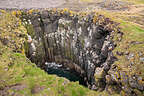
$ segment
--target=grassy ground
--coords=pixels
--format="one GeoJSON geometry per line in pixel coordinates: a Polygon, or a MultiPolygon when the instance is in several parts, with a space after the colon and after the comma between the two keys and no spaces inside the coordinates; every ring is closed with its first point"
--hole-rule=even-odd
{"type": "Polygon", "coordinates": [[[136,4],[144,4],[144,1],[142,0],[122,0],[125,1],[132,2],[136,4]]]}

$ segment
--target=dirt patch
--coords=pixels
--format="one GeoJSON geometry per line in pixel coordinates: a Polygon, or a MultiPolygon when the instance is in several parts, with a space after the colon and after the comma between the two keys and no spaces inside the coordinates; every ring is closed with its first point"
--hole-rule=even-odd
{"type": "Polygon", "coordinates": [[[32,94],[36,94],[45,89],[45,86],[34,86],[36,87],[32,88],[31,92],[32,94]]]}
{"type": "Polygon", "coordinates": [[[16,94],[14,92],[10,93],[9,94],[8,90],[12,90],[19,91],[24,89],[28,87],[24,84],[14,84],[16,85],[7,86],[1,89],[0,90],[0,96],[8,96],[16,94]]]}

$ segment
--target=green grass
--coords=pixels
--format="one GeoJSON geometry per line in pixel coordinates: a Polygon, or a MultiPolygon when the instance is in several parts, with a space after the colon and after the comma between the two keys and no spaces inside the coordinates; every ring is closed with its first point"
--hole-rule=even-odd
{"type": "Polygon", "coordinates": [[[122,0],[124,1],[133,2],[131,3],[140,4],[144,4],[144,0],[122,0]]]}

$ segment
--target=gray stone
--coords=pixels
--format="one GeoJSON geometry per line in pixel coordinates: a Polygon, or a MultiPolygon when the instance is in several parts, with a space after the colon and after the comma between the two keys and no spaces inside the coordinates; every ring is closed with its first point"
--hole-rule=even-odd
{"type": "Polygon", "coordinates": [[[95,71],[95,72],[94,76],[96,80],[99,79],[100,79],[104,78],[106,74],[105,73],[104,68],[97,67],[95,71]]]}
{"type": "Polygon", "coordinates": [[[143,90],[144,89],[143,85],[138,84],[137,80],[135,79],[137,78],[129,78],[129,85],[133,88],[140,89],[138,90],[143,90]]]}
{"type": "Polygon", "coordinates": [[[115,52],[117,53],[117,55],[121,56],[125,53],[123,52],[117,52],[119,51],[115,52]]]}
{"type": "Polygon", "coordinates": [[[44,19],[43,18],[43,23],[46,24],[51,23],[50,19],[48,18],[44,19]]]}
{"type": "Polygon", "coordinates": [[[141,52],[139,52],[139,56],[142,56],[144,54],[141,52]]]}
{"type": "Polygon", "coordinates": [[[144,62],[144,57],[142,57],[141,56],[140,61],[144,62]]]}
{"type": "Polygon", "coordinates": [[[134,53],[130,53],[127,57],[127,59],[130,59],[134,57],[134,53]]]}
{"type": "Polygon", "coordinates": [[[127,51],[126,50],[125,55],[129,55],[129,51],[127,51]]]}

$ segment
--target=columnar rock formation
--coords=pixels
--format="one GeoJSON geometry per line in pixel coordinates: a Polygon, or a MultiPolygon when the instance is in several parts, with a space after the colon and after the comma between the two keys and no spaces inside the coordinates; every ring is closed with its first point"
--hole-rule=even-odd
{"type": "Polygon", "coordinates": [[[25,24],[27,27],[29,35],[28,37],[29,45],[28,57],[39,66],[44,67],[45,62],[54,62],[59,63],[63,65],[63,67],[68,68],[73,71],[77,73],[83,78],[86,85],[93,89],[98,89],[99,87],[103,89],[105,88],[106,82],[105,77],[111,65],[115,59],[115,58],[112,53],[112,51],[115,47],[113,43],[112,38],[113,36],[110,34],[115,32],[114,27],[116,27],[114,23],[107,18],[103,18],[105,17],[100,15],[98,16],[92,15],[88,15],[84,17],[71,14],[68,10],[64,10],[60,12],[55,12],[48,10],[50,11],[43,11],[34,13],[30,15],[23,15],[23,20],[25,24]]]}
{"type": "Polygon", "coordinates": [[[101,15],[97,15],[92,13],[90,14],[82,13],[76,14],[66,9],[57,11],[55,10],[33,11],[31,10],[27,12],[23,12],[21,16],[23,22],[28,32],[28,41],[25,45],[26,52],[27,56],[31,59],[31,61],[35,63],[42,68],[46,70],[47,62],[54,62],[58,64],[62,64],[62,67],[74,72],[83,79],[84,84],[90,88],[94,90],[103,90],[105,89],[111,93],[114,91],[120,93],[123,89],[126,94],[136,95],[135,94],[132,88],[135,88],[139,90],[143,90],[143,85],[141,85],[135,80],[124,72],[120,71],[119,70],[116,65],[111,64],[118,59],[113,55],[112,51],[116,46],[117,42],[121,41],[123,35],[117,26],[117,23],[113,22],[107,18],[101,15]]]}

